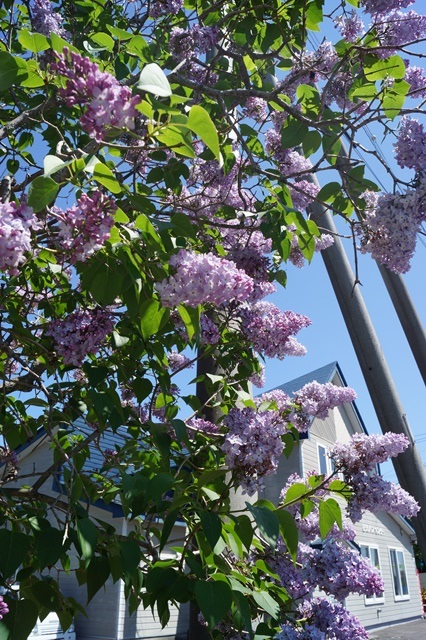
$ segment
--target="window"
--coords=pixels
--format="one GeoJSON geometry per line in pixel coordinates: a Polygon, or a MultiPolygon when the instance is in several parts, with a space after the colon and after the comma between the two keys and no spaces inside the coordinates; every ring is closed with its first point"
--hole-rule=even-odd
{"type": "Polygon", "coordinates": [[[327,450],[325,446],[318,444],[318,455],[319,469],[319,473],[328,475],[331,471],[330,459],[327,454],[327,450]]]}
{"type": "Polygon", "coordinates": [[[389,548],[392,575],[394,588],[394,594],[395,600],[400,600],[409,599],[409,594],[407,578],[404,555],[402,550],[389,548]]]}
{"type": "MultiPolygon", "coordinates": [[[[373,566],[381,572],[379,553],[378,547],[365,544],[360,544],[361,555],[366,558],[368,558],[373,566]]],[[[373,604],[384,603],[384,594],[379,596],[375,595],[369,596],[365,596],[365,604],[373,604]]]]}

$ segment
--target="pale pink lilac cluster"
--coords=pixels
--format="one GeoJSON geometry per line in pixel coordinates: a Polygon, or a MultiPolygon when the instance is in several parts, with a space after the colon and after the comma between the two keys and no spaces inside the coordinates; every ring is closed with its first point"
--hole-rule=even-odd
{"type": "Polygon", "coordinates": [[[194,364],[188,357],[183,354],[176,351],[171,351],[173,352],[168,353],[167,358],[170,370],[174,373],[179,371],[185,368],[193,368],[194,364]]]}
{"type": "Polygon", "coordinates": [[[114,215],[117,208],[115,201],[98,190],[87,194],[82,194],[75,206],[63,211],[56,207],[52,207],[51,211],[58,221],[58,240],[62,249],[68,254],[70,262],[74,264],[78,261],[85,261],[96,251],[102,248],[109,235],[114,222],[114,215]]]}
{"type": "Polygon", "coordinates": [[[384,462],[391,457],[395,457],[404,451],[409,445],[409,441],[405,435],[390,432],[382,435],[372,434],[373,435],[360,434],[355,434],[351,436],[350,442],[345,444],[337,442],[330,451],[330,456],[332,457],[337,468],[345,470],[345,473],[354,474],[360,471],[370,471],[375,469],[377,465],[384,462]]]}
{"type": "Polygon", "coordinates": [[[262,477],[271,475],[276,472],[279,460],[283,450],[282,436],[287,428],[277,412],[271,411],[260,412],[250,408],[239,409],[233,408],[223,421],[228,430],[222,449],[226,457],[226,464],[234,473],[238,479],[244,491],[250,495],[262,488],[262,477]]]}
{"type": "Polygon", "coordinates": [[[81,126],[89,135],[99,142],[103,140],[108,130],[112,128],[133,130],[135,118],[138,114],[135,107],[141,100],[140,96],[132,96],[131,90],[126,86],[120,85],[114,76],[100,70],[97,64],[75,52],[64,48],[63,53],[57,55],[57,61],[51,64],[51,70],[67,78],[66,87],[60,90],[61,96],[65,99],[68,106],[72,106],[76,104],[87,107],[80,119],[81,126]]]}
{"type": "Polygon", "coordinates": [[[412,496],[398,485],[385,480],[379,475],[369,475],[363,471],[352,475],[348,475],[345,479],[349,486],[353,489],[354,493],[348,504],[348,514],[352,521],[356,522],[361,519],[363,511],[377,512],[382,511],[410,518],[416,516],[420,508],[418,504],[412,496]]]}
{"type": "Polygon", "coordinates": [[[50,36],[53,33],[63,37],[66,35],[66,31],[62,26],[62,17],[54,9],[50,0],[34,0],[31,15],[31,19],[33,30],[46,36],[50,36]]]}
{"type": "Polygon", "coordinates": [[[225,259],[211,254],[200,254],[182,249],[170,259],[170,264],[175,270],[175,274],[157,284],[157,290],[164,305],[170,307],[177,306],[183,304],[194,307],[200,304],[211,304],[217,306],[226,305],[233,301],[245,302],[253,292],[254,285],[253,280],[242,270],[237,268],[234,262],[225,259]]]}
{"type": "Polygon", "coordinates": [[[426,167],[426,133],[423,125],[418,120],[404,115],[401,119],[400,126],[397,138],[397,142],[394,144],[395,150],[395,157],[398,163],[401,168],[410,168],[416,171],[420,171],[426,167]]]}
{"type": "Polygon", "coordinates": [[[314,381],[305,385],[294,394],[294,402],[299,405],[302,413],[311,416],[321,419],[326,419],[331,410],[340,405],[346,403],[350,403],[356,399],[356,392],[352,389],[348,387],[342,387],[329,383],[322,384],[314,381]]]}
{"type": "Polygon", "coordinates": [[[365,253],[370,253],[372,257],[396,273],[401,274],[409,271],[417,240],[417,235],[425,218],[426,210],[426,176],[420,173],[417,183],[416,189],[409,189],[403,194],[383,194],[379,196],[372,192],[366,192],[363,196],[366,203],[364,218],[356,232],[360,235],[360,252],[365,253]]]}
{"type": "Polygon", "coordinates": [[[76,311],[62,319],[58,319],[51,322],[46,333],[53,338],[55,346],[56,353],[63,358],[65,364],[70,364],[79,367],[87,355],[96,353],[105,339],[112,331],[113,327],[113,323],[108,312],[99,309],[93,310],[84,309],[76,311]]]}
{"type": "Polygon", "coordinates": [[[19,272],[17,267],[25,261],[25,253],[31,251],[31,231],[40,228],[40,224],[34,214],[33,209],[24,203],[18,204],[14,202],[4,204],[0,203],[0,270],[8,271],[11,275],[17,275],[19,272]]]}
{"type": "Polygon", "coordinates": [[[243,309],[241,313],[242,323],[242,330],[245,336],[251,343],[256,351],[264,356],[282,359],[288,355],[300,356],[306,354],[306,349],[295,340],[294,335],[311,324],[309,318],[291,311],[282,311],[272,303],[262,301],[256,303],[249,308],[243,309]]]}

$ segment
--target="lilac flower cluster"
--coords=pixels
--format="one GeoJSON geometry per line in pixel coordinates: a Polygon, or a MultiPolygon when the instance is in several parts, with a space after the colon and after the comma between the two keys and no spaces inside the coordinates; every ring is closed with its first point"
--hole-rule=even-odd
{"type": "Polygon", "coordinates": [[[367,471],[374,470],[377,464],[385,462],[388,458],[397,456],[408,447],[409,441],[405,435],[390,432],[382,435],[377,435],[355,434],[351,436],[350,442],[346,444],[340,443],[336,443],[331,450],[330,454],[338,468],[343,468],[347,474],[355,474],[361,471],[367,471]]]}
{"type": "Polygon", "coordinates": [[[412,4],[413,4],[414,0],[361,0],[361,4],[365,9],[365,11],[373,15],[389,13],[390,11],[397,10],[402,8],[406,8],[412,4]]]}
{"type": "Polygon", "coordinates": [[[32,10],[32,26],[35,32],[37,32],[49,37],[53,33],[63,37],[67,34],[61,25],[62,21],[62,17],[58,13],[54,11],[52,4],[49,0],[34,0],[34,4],[32,10]]]}
{"type": "Polygon", "coordinates": [[[242,331],[258,353],[270,357],[277,357],[282,360],[286,355],[303,355],[307,352],[304,347],[297,342],[294,337],[301,329],[310,325],[311,321],[305,316],[289,311],[283,312],[271,303],[263,301],[254,304],[251,308],[247,308],[242,311],[242,331]]]}
{"type": "Polygon", "coordinates": [[[293,206],[300,211],[305,210],[308,206],[314,202],[317,195],[320,189],[319,189],[318,185],[312,183],[306,180],[297,180],[294,185],[290,187],[290,193],[292,198],[293,206]]]}
{"type": "Polygon", "coordinates": [[[274,474],[284,447],[281,437],[285,432],[286,428],[278,413],[273,411],[260,412],[250,408],[238,409],[234,407],[224,419],[224,423],[228,430],[222,449],[226,457],[226,464],[236,475],[239,480],[244,491],[251,495],[262,487],[262,477],[274,474]]]}
{"type": "Polygon", "coordinates": [[[25,260],[24,256],[25,252],[31,251],[31,229],[35,230],[40,226],[35,216],[32,208],[23,203],[19,205],[14,202],[0,204],[0,270],[8,271],[12,275],[17,275],[19,272],[17,268],[25,260]]]}
{"type": "Polygon", "coordinates": [[[194,25],[187,30],[177,27],[173,27],[170,34],[169,47],[172,54],[179,60],[187,59],[196,53],[203,54],[207,52],[212,47],[217,43],[219,35],[219,30],[215,27],[202,27],[199,25],[194,25]]]}
{"type": "Polygon", "coordinates": [[[55,345],[55,350],[59,356],[63,357],[65,364],[71,364],[80,367],[86,355],[96,353],[108,334],[112,332],[113,326],[110,316],[106,311],[98,309],[92,310],[84,309],[86,310],[78,310],[64,318],[52,321],[46,333],[53,338],[55,345]]]}
{"type": "Polygon", "coordinates": [[[264,99],[256,97],[249,97],[246,101],[243,108],[242,112],[245,117],[250,118],[260,123],[264,122],[268,116],[269,112],[267,103],[264,99]]]}
{"type": "Polygon", "coordinates": [[[199,418],[192,418],[187,423],[189,428],[194,431],[199,432],[211,434],[218,434],[220,430],[218,425],[215,424],[210,421],[199,418]]]}
{"type": "Polygon", "coordinates": [[[300,153],[292,149],[282,148],[281,133],[274,128],[266,131],[265,136],[266,146],[265,144],[266,151],[272,155],[277,162],[282,175],[286,177],[297,176],[301,173],[306,173],[312,171],[312,163],[300,153]]]}
{"type": "MultiPolygon", "coordinates": [[[[414,11],[409,11],[405,13],[397,10],[389,11],[389,8],[385,20],[380,19],[377,21],[376,28],[380,43],[384,49],[381,55],[386,57],[397,51],[397,48],[408,43],[420,41],[425,37],[426,31],[426,16],[420,15],[414,11]]],[[[380,53],[380,48],[375,52],[380,53]]]]}
{"type": "Polygon", "coordinates": [[[0,621],[8,612],[9,614],[9,609],[8,605],[4,600],[3,596],[0,596],[0,621]]]}
{"type": "Polygon", "coordinates": [[[253,280],[243,271],[237,268],[234,262],[218,257],[213,254],[199,254],[182,249],[170,259],[170,265],[174,267],[175,274],[157,284],[157,290],[164,305],[170,307],[185,304],[195,307],[201,304],[212,304],[218,306],[235,301],[243,302],[249,298],[253,291],[253,280]]]}
{"type": "Polygon", "coordinates": [[[217,344],[220,340],[220,332],[218,328],[212,320],[205,314],[201,314],[200,319],[200,343],[205,345],[208,344],[217,344]]]}
{"type": "Polygon", "coordinates": [[[342,602],[351,593],[364,594],[368,596],[381,595],[385,589],[380,573],[371,563],[368,558],[363,557],[358,551],[332,539],[328,539],[321,549],[311,547],[303,543],[299,544],[296,566],[286,551],[281,554],[277,553],[273,560],[273,566],[292,598],[297,599],[318,588],[342,602]]]}
{"type": "Polygon", "coordinates": [[[258,364],[259,368],[258,372],[251,375],[249,379],[249,382],[258,388],[261,388],[265,386],[266,379],[265,374],[265,365],[261,362],[259,360],[258,364]]]}
{"type": "Polygon", "coordinates": [[[418,512],[420,507],[413,497],[398,485],[385,480],[380,475],[373,475],[371,476],[364,472],[360,472],[345,478],[348,484],[354,491],[354,495],[349,502],[348,507],[348,513],[351,520],[355,522],[361,519],[363,511],[367,510],[373,512],[383,511],[407,517],[414,517],[418,512]]]}
{"type": "Polygon", "coordinates": [[[342,36],[346,41],[351,42],[356,42],[359,37],[361,37],[364,32],[364,23],[354,9],[349,14],[347,13],[339,16],[334,19],[334,23],[339,30],[342,36]]]}
{"type": "Polygon", "coordinates": [[[328,416],[329,411],[342,404],[351,402],[356,399],[356,394],[354,390],[348,387],[342,387],[334,385],[331,383],[320,384],[316,380],[303,386],[300,390],[295,393],[294,402],[299,405],[303,414],[316,417],[324,420],[328,416]]]}
{"type": "Polygon", "coordinates": [[[421,67],[410,65],[408,60],[404,60],[406,67],[406,72],[404,77],[405,81],[410,84],[410,89],[409,96],[414,97],[426,98],[426,79],[425,70],[421,67]]]}
{"type": "Polygon", "coordinates": [[[183,6],[184,3],[183,0],[153,0],[150,5],[150,17],[155,19],[163,16],[172,15],[176,15],[180,10],[183,6]]]}
{"type": "Polygon", "coordinates": [[[61,247],[70,255],[70,261],[73,265],[78,261],[84,261],[96,251],[100,249],[108,238],[114,222],[114,214],[117,208],[113,199],[104,195],[101,191],[94,191],[89,195],[83,193],[75,205],[64,212],[56,207],[52,207],[51,211],[58,220],[59,233],[58,237],[61,247]]]}
{"type": "MultiPolygon", "coordinates": [[[[288,259],[292,264],[298,268],[302,268],[306,265],[306,260],[299,246],[297,235],[293,235],[291,239],[291,247],[288,259]]],[[[319,252],[328,248],[334,244],[334,237],[329,234],[322,234],[319,238],[314,236],[315,246],[315,252],[319,252]]],[[[290,227],[288,228],[293,231],[290,227]]]]}
{"type": "Polygon", "coordinates": [[[311,600],[305,600],[299,607],[299,612],[302,618],[308,618],[309,622],[305,628],[305,635],[301,636],[304,640],[325,640],[326,637],[329,640],[368,640],[368,634],[357,618],[351,613],[340,603],[333,603],[324,598],[314,598],[311,600]],[[323,633],[322,637],[319,633],[323,633]]]}
{"type": "Polygon", "coordinates": [[[411,168],[416,171],[420,171],[426,167],[426,133],[423,125],[418,120],[405,116],[401,120],[397,141],[394,146],[396,159],[400,167],[405,168],[411,168]]]}
{"type": "Polygon", "coordinates": [[[410,263],[415,250],[418,232],[425,217],[426,209],[426,176],[420,173],[416,189],[408,189],[405,194],[383,194],[379,196],[372,192],[366,192],[363,196],[366,202],[365,217],[357,231],[360,236],[360,249],[362,253],[371,253],[372,257],[380,262],[396,273],[406,273],[410,268],[410,263]]]}
{"type": "Polygon", "coordinates": [[[57,55],[58,60],[50,66],[52,70],[68,78],[65,89],[60,90],[61,96],[65,99],[68,106],[78,104],[86,107],[85,113],[81,116],[80,121],[83,129],[98,142],[103,140],[109,128],[121,128],[134,129],[134,120],[138,113],[135,107],[141,100],[140,96],[133,97],[129,88],[119,84],[115,77],[108,73],[101,72],[97,64],[75,52],[71,52],[64,48],[63,53],[57,55]]]}
{"type": "Polygon", "coordinates": [[[167,356],[169,366],[170,370],[174,373],[181,370],[185,368],[191,368],[195,365],[190,359],[183,354],[179,353],[176,351],[171,351],[167,356]]]}

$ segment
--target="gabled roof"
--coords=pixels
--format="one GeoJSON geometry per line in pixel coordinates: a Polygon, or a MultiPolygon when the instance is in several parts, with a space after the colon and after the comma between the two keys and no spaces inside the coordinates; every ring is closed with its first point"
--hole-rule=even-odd
{"type": "MultiPolygon", "coordinates": [[[[291,396],[305,385],[315,381],[321,384],[331,383],[337,374],[343,386],[348,386],[340,366],[336,360],[330,363],[287,382],[274,388],[274,390],[278,389],[291,396]]],[[[368,435],[368,432],[355,402],[353,400],[350,404],[356,416],[362,431],[368,435]]]]}

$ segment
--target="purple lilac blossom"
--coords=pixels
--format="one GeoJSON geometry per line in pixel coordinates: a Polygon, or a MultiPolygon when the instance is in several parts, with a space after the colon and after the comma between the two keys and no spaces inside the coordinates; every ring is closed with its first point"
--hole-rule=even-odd
{"type": "Polygon", "coordinates": [[[260,123],[264,122],[268,116],[268,103],[264,99],[256,97],[249,97],[246,101],[243,108],[242,112],[245,117],[250,118],[260,123]]]}
{"type": "Polygon", "coordinates": [[[170,34],[169,46],[171,54],[180,60],[191,57],[195,53],[204,54],[217,43],[219,35],[219,30],[215,27],[202,27],[198,25],[194,25],[187,30],[177,27],[173,27],[170,34]]]}
{"type": "Polygon", "coordinates": [[[17,267],[25,261],[24,253],[31,251],[31,229],[36,230],[41,226],[34,215],[33,209],[24,203],[18,204],[14,202],[0,204],[0,270],[8,271],[12,275],[18,275],[19,272],[17,267]]]}
{"type": "Polygon", "coordinates": [[[407,8],[409,6],[414,3],[414,0],[361,0],[361,6],[365,8],[365,11],[372,15],[389,13],[389,12],[403,8],[407,8]]]}
{"type": "Polygon", "coordinates": [[[9,609],[8,605],[4,600],[2,596],[0,596],[0,621],[8,612],[9,614],[9,609]]]}
{"type": "Polygon", "coordinates": [[[404,115],[401,119],[400,126],[397,138],[397,142],[394,144],[395,150],[395,156],[399,166],[402,168],[411,168],[416,171],[420,171],[426,167],[426,133],[423,125],[417,120],[404,115]]]}
{"type": "Polygon", "coordinates": [[[157,290],[164,305],[170,307],[185,304],[195,307],[199,304],[212,304],[218,306],[235,301],[243,302],[249,298],[253,291],[254,286],[253,281],[245,272],[237,268],[234,262],[216,256],[212,254],[199,254],[182,249],[170,259],[170,265],[174,267],[175,274],[157,284],[157,290]]]}
{"type": "Polygon", "coordinates": [[[316,380],[303,386],[300,390],[295,393],[294,402],[300,405],[302,413],[322,419],[327,418],[329,411],[342,404],[351,402],[356,399],[356,394],[354,390],[348,387],[341,387],[330,383],[320,384],[316,380]]]}
{"type": "Polygon", "coordinates": [[[414,517],[418,512],[420,507],[413,497],[398,485],[385,480],[379,475],[370,476],[364,472],[360,472],[345,478],[346,482],[354,489],[354,495],[350,500],[348,506],[348,514],[352,521],[356,522],[360,520],[362,516],[362,512],[366,510],[373,512],[383,511],[407,517],[414,517]]]}
{"type": "Polygon", "coordinates": [[[378,20],[375,26],[380,43],[379,47],[375,51],[383,57],[387,57],[398,51],[397,48],[411,42],[417,42],[423,39],[426,33],[426,15],[420,15],[414,11],[408,11],[406,13],[396,10],[387,13],[385,20],[378,20]],[[384,47],[384,51],[380,52],[380,47],[384,47]]]}
{"type": "Polygon", "coordinates": [[[109,235],[114,222],[114,214],[117,208],[113,199],[104,195],[101,191],[95,191],[89,194],[82,194],[76,205],[64,211],[56,207],[52,207],[51,211],[58,220],[59,233],[58,238],[62,249],[70,254],[70,263],[74,264],[78,261],[85,261],[96,251],[102,248],[109,235]]]}
{"type": "Polygon", "coordinates": [[[309,326],[312,322],[305,316],[289,311],[282,311],[271,303],[262,301],[255,304],[250,308],[243,309],[241,314],[242,320],[242,331],[258,353],[270,357],[277,357],[282,360],[286,355],[303,355],[307,351],[292,337],[303,328],[309,326]]]}
{"type": "Polygon", "coordinates": [[[360,252],[365,253],[371,253],[372,257],[396,273],[401,274],[409,271],[417,240],[417,234],[425,217],[426,176],[420,174],[416,189],[409,189],[403,194],[383,194],[379,196],[372,192],[366,192],[363,196],[366,203],[365,216],[356,232],[360,235],[360,252]]]}
{"type": "Polygon", "coordinates": [[[188,357],[176,351],[171,351],[167,356],[169,366],[170,370],[174,373],[181,370],[185,368],[193,368],[194,364],[188,357]]]}
{"type": "Polygon", "coordinates": [[[59,36],[64,37],[66,33],[65,29],[61,26],[62,22],[62,17],[58,13],[54,11],[52,3],[48,0],[34,0],[34,4],[32,10],[32,26],[35,31],[49,37],[53,33],[59,36]]]}
{"type": "Polygon", "coordinates": [[[347,13],[339,16],[334,19],[334,23],[339,30],[344,39],[349,42],[355,42],[363,35],[365,27],[363,22],[354,9],[349,14],[347,13]]]}
{"type": "Polygon", "coordinates": [[[243,491],[251,495],[263,486],[262,481],[263,476],[272,475],[276,471],[280,457],[283,451],[283,443],[281,437],[286,432],[286,427],[277,412],[271,411],[260,412],[250,408],[239,409],[233,408],[223,421],[228,430],[222,449],[226,457],[226,464],[236,475],[240,482],[243,491]]]}
{"type": "Polygon", "coordinates": [[[425,70],[421,67],[410,65],[409,60],[404,60],[406,67],[406,72],[404,78],[404,80],[410,84],[410,90],[408,95],[411,97],[422,98],[426,98],[426,79],[425,70]]]}
{"type": "Polygon", "coordinates": [[[218,328],[212,320],[205,314],[201,314],[200,319],[200,344],[217,344],[220,340],[220,332],[218,328]]]}
{"type": "Polygon", "coordinates": [[[405,450],[409,445],[409,441],[404,434],[389,433],[380,435],[373,434],[369,436],[365,434],[356,434],[352,435],[349,443],[336,443],[330,451],[330,455],[333,459],[337,467],[344,469],[345,473],[354,474],[360,471],[370,471],[375,469],[377,464],[385,462],[389,457],[395,457],[405,450]]]}
{"type": "Polygon", "coordinates": [[[305,600],[299,607],[299,612],[302,618],[308,618],[309,623],[305,628],[306,633],[300,636],[301,640],[310,640],[314,638],[320,638],[321,636],[315,636],[314,632],[321,632],[324,634],[321,638],[329,640],[368,640],[369,637],[366,631],[357,618],[351,613],[340,603],[332,603],[327,599],[318,597],[309,600],[305,600]]]}
{"type": "Polygon", "coordinates": [[[101,72],[97,64],[77,53],[64,48],[63,53],[57,55],[57,61],[51,64],[51,69],[67,78],[66,88],[60,90],[61,96],[65,99],[68,106],[78,104],[86,107],[85,113],[81,116],[80,121],[83,129],[99,143],[103,140],[109,127],[121,129],[126,128],[132,130],[134,126],[134,121],[138,113],[135,107],[141,100],[140,96],[132,96],[130,89],[126,86],[120,85],[114,76],[105,72],[101,72]]]}
{"type": "Polygon", "coordinates": [[[249,379],[249,382],[258,388],[261,388],[265,386],[266,379],[265,374],[265,366],[262,362],[258,361],[259,371],[255,373],[252,374],[249,379]]]}
{"type": "Polygon", "coordinates": [[[113,328],[113,324],[109,315],[105,310],[85,310],[78,310],[64,318],[52,321],[46,333],[53,338],[55,345],[55,349],[58,355],[63,357],[65,364],[71,364],[80,367],[86,355],[96,353],[108,334],[110,334],[113,328]]]}
{"type": "Polygon", "coordinates": [[[218,434],[220,430],[218,426],[210,421],[199,418],[193,418],[188,421],[188,428],[197,432],[198,431],[203,433],[214,434],[218,434]]]}
{"type": "Polygon", "coordinates": [[[292,199],[293,207],[301,211],[305,210],[308,206],[314,202],[317,195],[320,190],[319,186],[312,183],[306,180],[297,180],[290,188],[290,192],[292,199]]]}
{"type": "Polygon", "coordinates": [[[183,6],[183,0],[153,0],[150,5],[150,17],[155,19],[161,17],[161,16],[176,15],[180,10],[183,6]]]}

